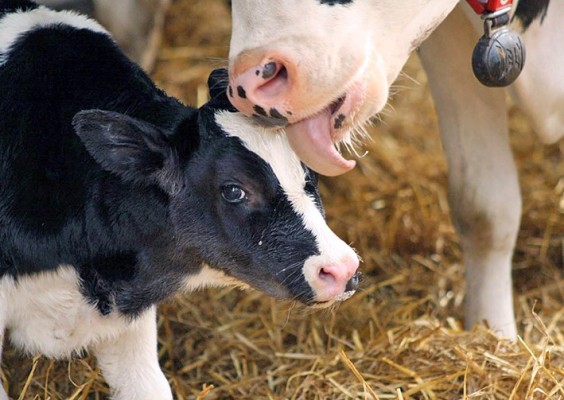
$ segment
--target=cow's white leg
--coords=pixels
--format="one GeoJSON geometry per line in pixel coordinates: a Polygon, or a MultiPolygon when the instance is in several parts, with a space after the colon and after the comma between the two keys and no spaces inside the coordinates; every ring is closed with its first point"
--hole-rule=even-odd
{"type": "Polygon", "coordinates": [[[95,6],[94,11],[96,17],[112,34],[126,54],[138,63],[148,72],[152,69],[156,58],[162,34],[165,15],[171,0],[93,0],[95,6]]]}
{"type": "Polygon", "coordinates": [[[471,55],[478,36],[458,6],[421,47],[420,55],[428,76],[439,118],[442,138],[449,166],[449,201],[453,221],[459,234],[463,251],[466,277],[466,328],[486,319],[495,332],[514,339],[516,334],[512,296],[511,261],[520,219],[521,202],[516,171],[508,140],[505,92],[501,89],[490,89],[481,85],[474,77],[471,68],[471,55]]]}
{"type": "Polygon", "coordinates": [[[564,80],[561,73],[564,69],[564,29],[562,29],[562,17],[564,13],[564,1],[552,1],[549,6],[547,15],[541,25],[541,20],[535,20],[522,35],[525,42],[527,57],[524,69],[518,80],[512,85],[511,92],[515,101],[523,112],[527,115],[540,139],[545,143],[552,143],[564,136],[564,80]]]}
{"type": "Polygon", "coordinates": [[[172,396],[170,387],[158,363],[157,344],[156,309],[153,307],[131,323],[119,336],[99,343],[92,349],[105,378],[111,389],[113,400],[171,400],[172,396]]]}

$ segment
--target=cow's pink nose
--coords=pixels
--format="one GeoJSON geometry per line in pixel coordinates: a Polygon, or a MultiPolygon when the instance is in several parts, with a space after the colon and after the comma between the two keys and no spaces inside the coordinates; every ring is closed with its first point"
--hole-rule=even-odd
{"type": "Polygon", "coordinates": [[[284,126],[294,121],[293,114],[294,105],[292,103],[293,94],[297,81],[297,77],[295,64],[281,56],[272,54],[262,56],[255,62],[256,58],[246,54],[242,54],[234,62],[231,68],[231,80],[228,89],[229,100],[237,109],[245,114],[254,118],[264,126],[284,126]]]}

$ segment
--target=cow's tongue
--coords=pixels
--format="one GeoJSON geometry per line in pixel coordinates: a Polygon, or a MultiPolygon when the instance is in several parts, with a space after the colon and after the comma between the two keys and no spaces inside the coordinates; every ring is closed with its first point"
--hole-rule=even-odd
{"type": "Polygon", "coordinates": [[[357,163],[353,160],[347,160],[337,151],[331,137],[331,112],[328,108],[319,114],[286,127],[286,131],[290,145],[301,160],[312,169],[322,175],[331,176],[336,176],[344,173],[354,168],[357,163]]]}

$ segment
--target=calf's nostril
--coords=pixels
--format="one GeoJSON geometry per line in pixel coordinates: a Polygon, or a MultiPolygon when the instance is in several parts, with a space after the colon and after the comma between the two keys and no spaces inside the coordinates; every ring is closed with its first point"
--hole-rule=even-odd
{"type": "Polygon", "coordinates": [[[330,272],[323,268],[321,268],[319,272],[319,276],[322,280],[331,282],[335,280],[335,276],[330,272]]]}
{"type": "Polygon", "coordinates": [[[347,283],[345,288],[345,292],[354,291],[356,291],[358,289],[360,280],[360,275],[357,271],[347,283]]]}

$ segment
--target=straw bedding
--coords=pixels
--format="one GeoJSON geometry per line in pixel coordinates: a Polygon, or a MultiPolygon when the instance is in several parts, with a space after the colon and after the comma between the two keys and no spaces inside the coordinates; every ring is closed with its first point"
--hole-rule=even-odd
{"type": "MultiPolygon", "coordinates": [[[[563,143],[541,147],[524,118],[516,109],[510,109],[511,138],[523,190],[524,203],[522,222],[514,262],[515,303],[521,337],[516,344],[496,338],[484,325],[465,333],[461,328],[465,292],[459,244],[449,218],[446,197],[446,166],[440,146],[437,124],[424,74],[413,57],[395,87],[396,95],[371,131],[371,139],[358,151],[365,154],[354,171],[341,177],[320,180],[330,226],[361,253],[364,278],[360,292],[332,310],[312,311],[291,303],[279,303],[253,291],[210,290],[178,296],[160,307],[159,326],[160,360],[177,399],[564,399],[564,280],[563,276],[564,188],[563,143]]],[[[212,68],[226,65],[230,27],[230,14],[223,0],[176,0],[169,11],[162,45],[153,76],[162,88],[193,105],[206,99],[205,79],[212,68]]],[[[105,399],[109,392],[92,357],[56,362],[41,357],[25,358],[7,346],[3,362],[3,381],[14,399],[105,399]]]]}

